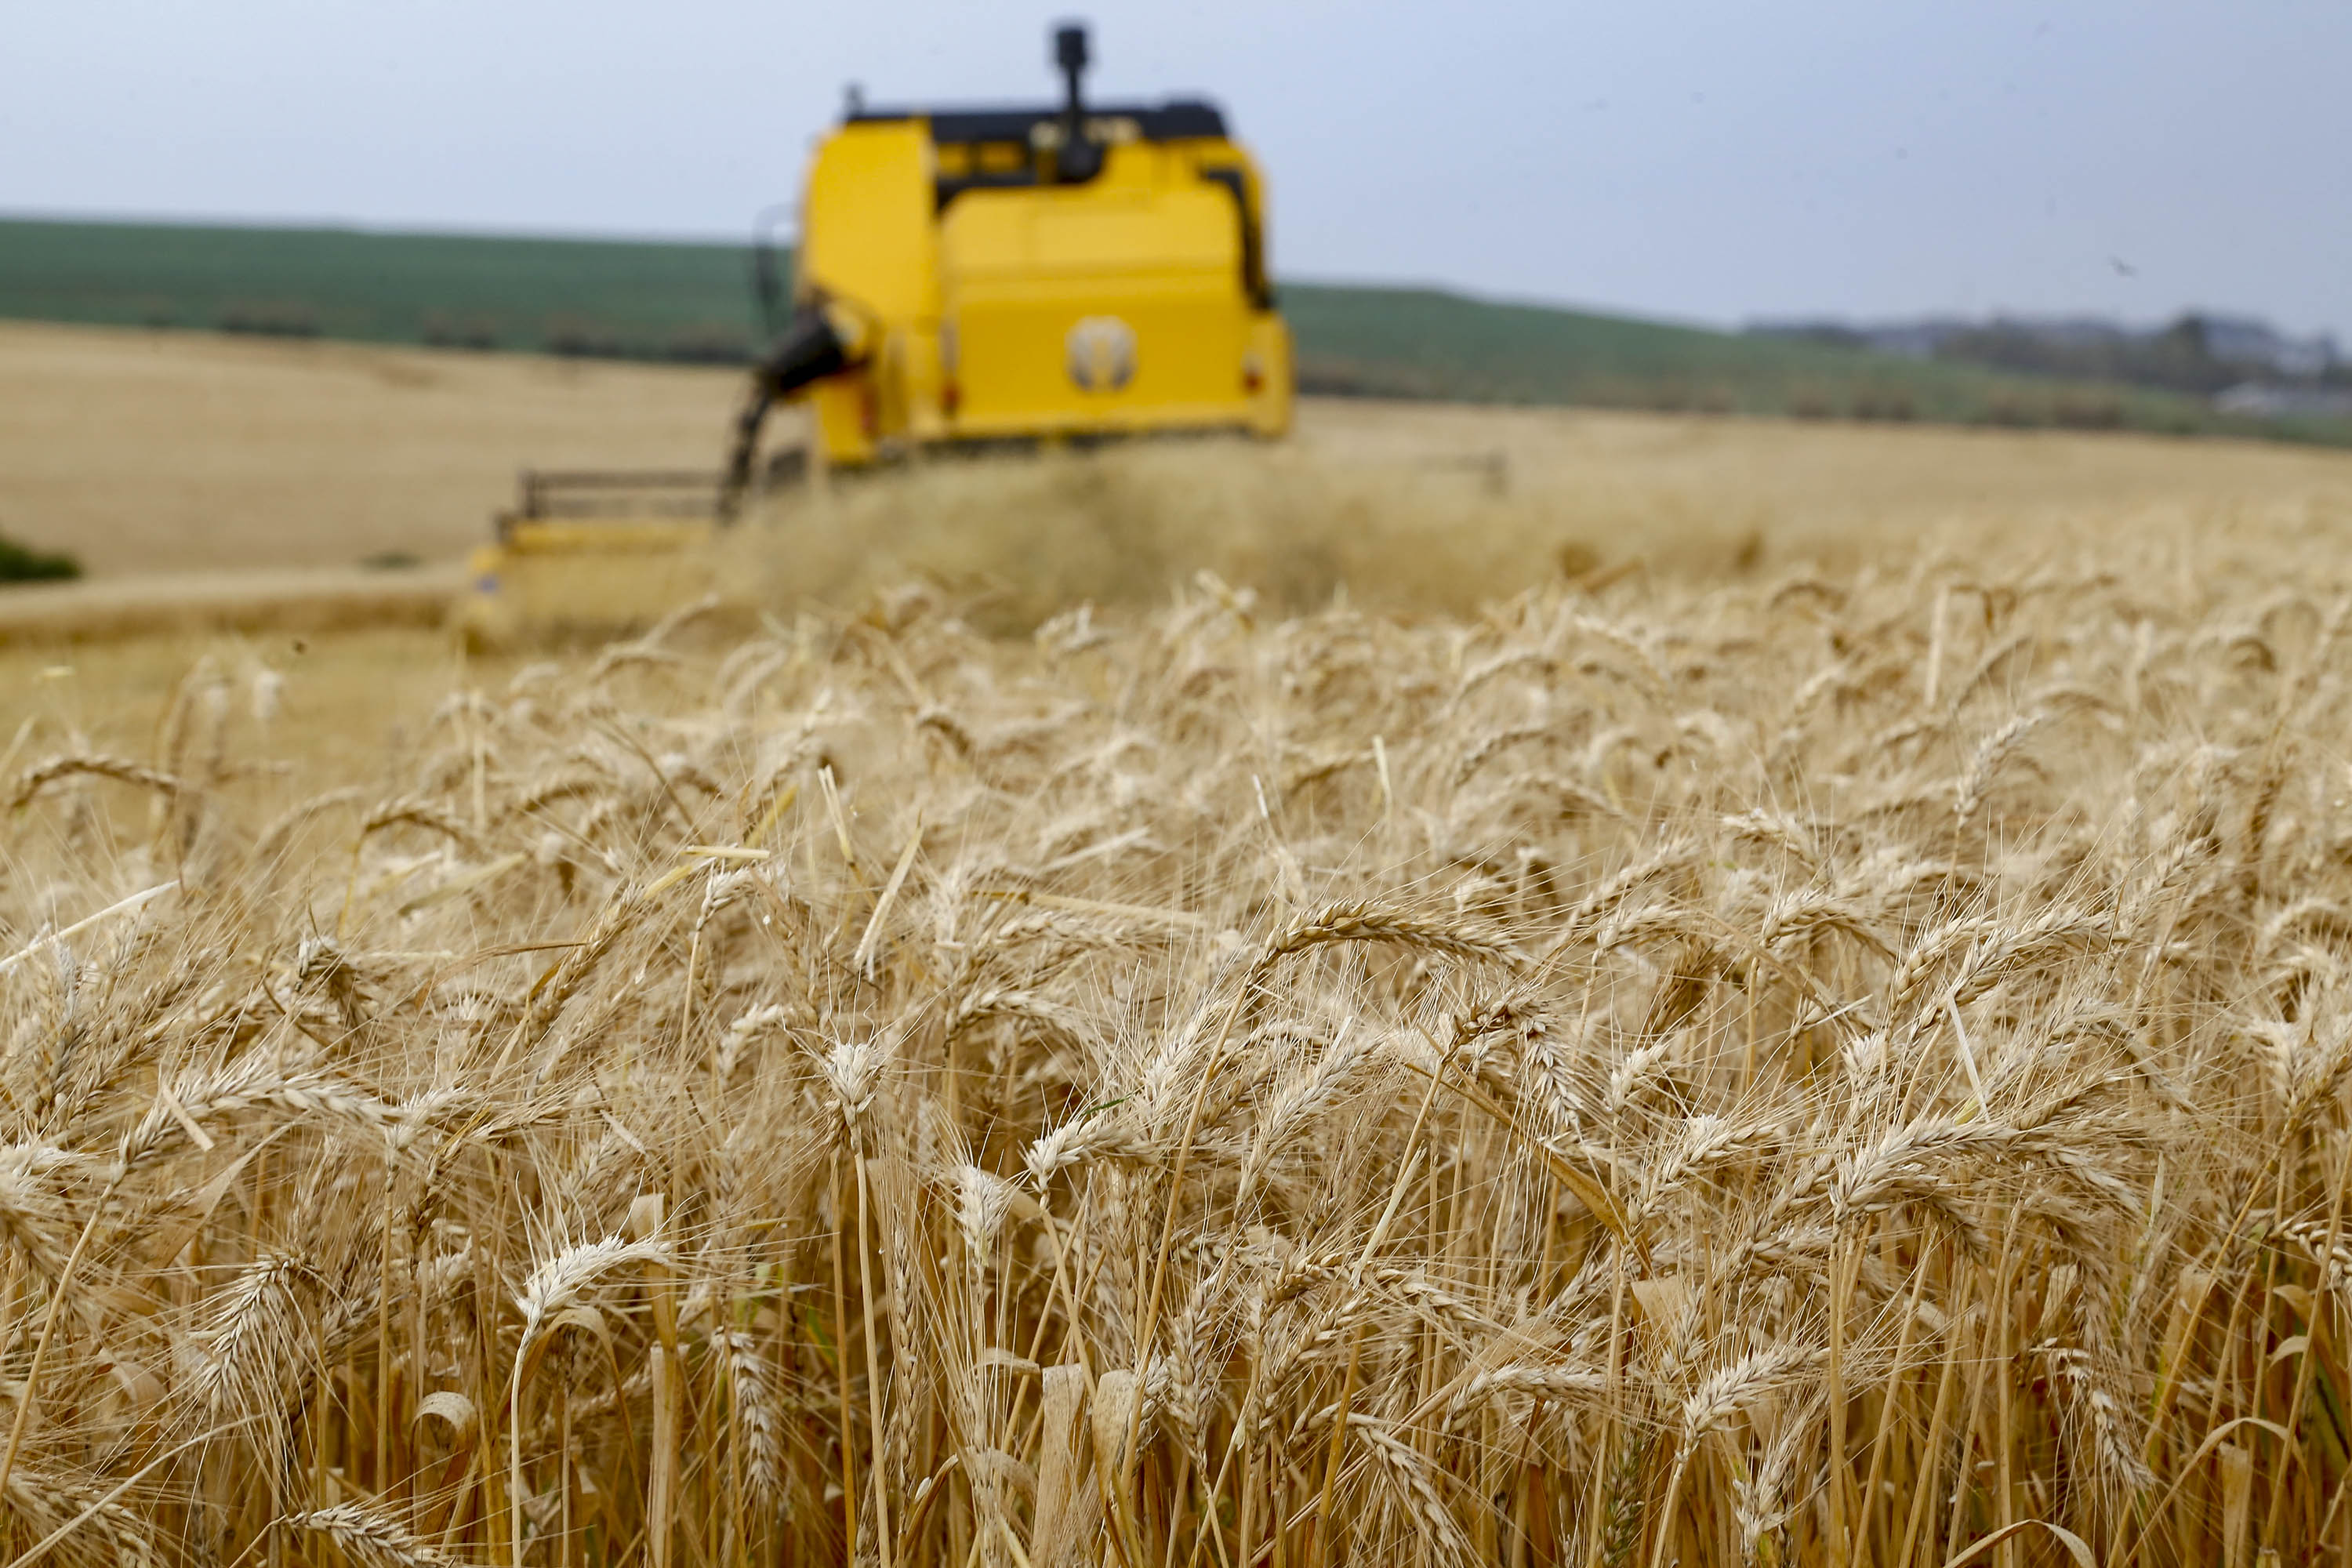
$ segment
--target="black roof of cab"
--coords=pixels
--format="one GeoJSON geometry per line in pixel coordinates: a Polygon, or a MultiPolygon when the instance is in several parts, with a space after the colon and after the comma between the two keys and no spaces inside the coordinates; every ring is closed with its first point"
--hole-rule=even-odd
{"type": "MultiPolygon", "coordinates": [[[[946,109],[878,109],[856,110],[845,116],[845,123],[888,122],[928,118],[933,141],[939,143],[1031,142],[1033,128],[1043,122],[1058,122],[1064,111],[1055,107],[980,107],[946,109]]],[[[1144,141],[1224,137],[1227,132],[1222,110],[1206,100],[1179,99],[1158,104],[1087,104],[1083,111],[1088,120],[1120,119],[1133,121],[1144,141]]]]}

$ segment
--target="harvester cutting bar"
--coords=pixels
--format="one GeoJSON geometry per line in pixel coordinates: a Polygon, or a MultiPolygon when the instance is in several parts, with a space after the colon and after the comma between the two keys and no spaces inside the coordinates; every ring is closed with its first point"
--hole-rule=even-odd
{"type": "Polygon", "coordinates": [[[504,523],[562,520],[673,518],[709,520],[717,515],[724,476],[714,471],[526,471],[520,475],[520,506],[500,521],[504,523]]]}

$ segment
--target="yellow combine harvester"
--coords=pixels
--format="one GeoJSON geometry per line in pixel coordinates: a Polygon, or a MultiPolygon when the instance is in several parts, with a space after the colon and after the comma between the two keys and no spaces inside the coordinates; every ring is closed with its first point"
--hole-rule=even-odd
{"type": "Polygon", "coordinates": [[[718,475],[527,475],[523,507],[500,521],[499,542],[478,555],[467,624],[480,632],[625,621],[702,586],[691,548],[734,518],[746,494],[817,470],[859,470],[930,452],[1218,430],[1276,437],[1288,429],[1294,395],[1290,344],[1267,272],[1264,176],[1211,103],[1187,99],[1151,104],[1088,104],[1081,91],[1088,48],[1083,28],[1066,26],[1054,37],[1066,91],[1058,108],[870,110],[855,103],[815,151],[803,192],[792,316],[756,366],[725,469],[718,475]],[[813,441],[759,462],[761,431],[777,403],[809,404],[813,441]]]}

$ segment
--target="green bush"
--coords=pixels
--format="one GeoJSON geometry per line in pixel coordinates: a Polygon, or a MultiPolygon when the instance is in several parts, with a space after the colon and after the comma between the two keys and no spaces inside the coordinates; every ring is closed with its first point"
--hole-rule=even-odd
{"type": "Polygon", "coordinates": [[[19,544],[0,534],[0,583],[13,583],[72,580],[81,575],[80,563],[69,553],[44,552],[19,544]]]}

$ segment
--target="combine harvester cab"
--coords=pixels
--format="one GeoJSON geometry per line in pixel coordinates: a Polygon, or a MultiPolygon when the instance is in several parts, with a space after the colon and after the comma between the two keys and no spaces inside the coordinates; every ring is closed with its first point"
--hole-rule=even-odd
{"type": "Polygon", "coordinates": [[[835,468],[860,468],[929,446],[1198,430],[1283,434],[1293,401],[1290,349],[1266,271],[1264,177],[1209,102],[1088,106],[1082,98],[1086,34],[1073,26],[1055,35],[1067,94],[1060,109],[855,110],[818,148],[805,184],[794,320],[761,371],[745,424],[754,436],[765,404],[807,390],[822,460],[835,468]]]}
{"type": "Polygon", "coordinates": [[[541,476],[593,481],[567,490],[569,515],[543,516],[551,489],[502,521],[500,542],[478,560],[467,628],[489,637],[554,625],[641,621],[668,607],[678,577],[709,587],[713,570],[654,571],[651,557],[697,545],[735,519],[747,497],[811,473],[866,470],[928,453],[1219,431],[1274,438],[1288,431],[1295,392],[1290,344],[1268,275],[1265,178],[1210,102],[1180,99],[1154,104],[1088,104],[1081,90],[1088,56],[1084,28],[1067,26],[1054,35],[1066,95],[1058,107],[876,110],[855,104],[817,148],[804,182],[791,316],[754,369],[724,469],[713,476],[541,476]],[[760,461],[760,437],[775,405],[807,403],[812,442],[760,461]],[[627,496],[699,491],[704,510],[692,517],[626,510],[627,496]],[[595,595],[569,598],[572,575],[637,585],[630,616],[595,595]],[[571,557],[614,556],[609,574],[571,557]]]}

